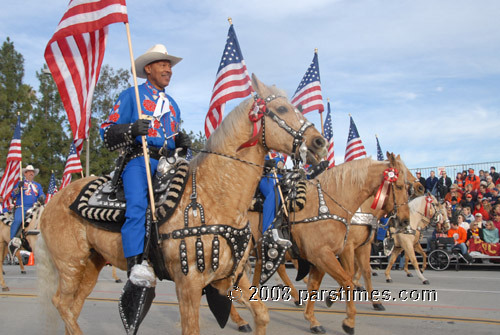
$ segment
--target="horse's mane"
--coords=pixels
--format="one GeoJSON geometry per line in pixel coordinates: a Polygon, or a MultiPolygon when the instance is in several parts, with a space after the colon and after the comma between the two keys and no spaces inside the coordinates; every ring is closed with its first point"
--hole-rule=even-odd
{"type": "MultiPolygon", "coordinates": [[[[226,145],[228,140],[228,135],[240,131],[239,124],[243,114],[248,112],[250,103],[253,102],[253,98],[248,98],[243,101],[224,117],[223,121],[211,135],[207,141],[204,148],[205,150],[214,151],[218,151],[226,145]]],[[[273,86],[267,88],[270,92],[270,94],[273,94],[286,97],[286,93],[282,90],[273,85],[273,86]]],[[[208,156],[205,154],[199,154],[190,163],[191,166],[197,166],[208,156]]]]}
{"type": "Polygon", "coordinates": [[[343,188],[347,186],[360,185],[364,184],[366,180],[368,168],[372,165],[377,164],[383,164],[383,162],[376,161],[370,158],[364,158],[344,163],[334,167],[328,170],[324,173],[320,175],[318,179],[319,179],[321,183],[326,185],[334,181],[337,189],[343,188]],[[345,185],[346,179],[350,179],[351,185],[345,185]]]}

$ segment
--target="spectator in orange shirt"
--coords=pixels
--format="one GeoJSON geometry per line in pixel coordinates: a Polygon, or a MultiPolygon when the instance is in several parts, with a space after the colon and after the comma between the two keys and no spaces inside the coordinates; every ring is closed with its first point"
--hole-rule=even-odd
{"type": "Polygon", "coordinates": [[[454,184],[458,184],[456,185],[462,190],[463,190],[465,185],[464,180],[463,176],[462,178],[462,173],[458,172],[455,179],[454,184]]]}
{"type": "Polygon", "coordinates": [[[466,246],[467,238],[467,233],[465,229],[459,226],[457,221],[456,220],[452,220],[450,229],[448,231],[447,236],[455,239],[455,247],[454,245],[453,249],[459,249],[460,253],[468,260],[470,261],[469,259],[470,257],[467,252],[467,244],[466,246]]]}
{"type": "Polygon", "coordinates": [[[460,203],[462,200],[462,193],[461,193],[457,184],[452,184],[450,188],[450,192],[448,192],[445,196],[445,201],[451,202],[452,197],[454,197],[456,198],[458,203],[460,203]]]}
{"type": "Polygon", "coordinates": [[[480,183],[480,178],[474,174],[474,169],[470,168],[472,169],[469,169],[469,173],[467,177],[465,179],[465,185],[472,184],[472,189],[478,192],[480,183]]]}
{"type": "Polygon", "coordinates": [[[474,216],[475,215],[479,213],[482,215],[484,221],[485,220],[489,220],[490,216],[487,210],[483,207],[482,200],[483,197],[480,195],[478,195],[478,201],[476,201],[473,212],[474,216]]]}

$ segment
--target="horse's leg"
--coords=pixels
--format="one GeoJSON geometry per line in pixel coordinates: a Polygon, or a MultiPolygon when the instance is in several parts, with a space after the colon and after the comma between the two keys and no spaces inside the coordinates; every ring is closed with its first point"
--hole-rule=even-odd
{"type": "MultiPolygon", "coordinates": [[[[311,332],[318,334],[325,333],[325,329],[321,326],[320,322],[316,318],[314,312],[314,308],[315,300],[310,298],[313,290],[317,292],[319,288],[325,273],[317,268],[316,266],[311,266],[308,280],[307,289],[308,291],[307,296],[299,298],[304,298],[306,302],[306,306],[304,312],[304,317],[310,324],[310,328],[311,332]]],[[[298,302],[302,305],[302,299],[298,302]]]]}
{"type": "Polygon", "coordinates": [[[393,252],[392,252],[390,257],[389,262],[385,271],[386,281],[387,282],[392,282],[392,277],[391,279],[390,273],[391,269],[397,258],[402,251],[401,247],[396,247],[395,245],[393,252]]]}
{"type": "Polygon", "coordinates": [[[105,260],[101,255],[94,253],[88,260],[78,290],[75,295],[71,309],[75,319],[78,319],[84,304],[85,300],[90,294],[94,288],[97,282],[99,274],[105,264],[105,260]]]}
{"type": "Polygon", "coordinates": [[[427,255],[425,251],[419,242],[417,242],[414,247],[415,252],[419,253],[421,255],[423,259],[422,263],[421,272],[424,272],[427,266],[427,255]]]}
{"type": "Polygon", "coordinates": [[[253,286],[259,286],[259,284],[261,273],[262,260],[260,258],[255,261],[255,262],[253,278],[252,283],[253,286]]]}
{"type": "MultiPolygon", "coordinates": [[[[424,277],[419,268],[418,261],[417,261],[413,247],[413,239],[409,240],[411,239],[402,238],[401,241],[402,247],[404,248],[406,257],[410,259],[411,262],[414,267],[418,277],[419,277],[423,284],[427,285],[430,282],[424,277]]],[[[414,236],[409,236],[412,237],[414,236]]]]}
{"type": "Polygon", "coordinates": [[[0,283],[2,287],[2,291],[9,291],[9,289],[4,280],[3,263],[4,260],[7,254],[7,249],[5,243],[1,242],[0,245],[0,255],[2,258],[0,264],[0,283]]]}
{"type": "Polygon", "coordinates": [[[265,335],[267,326],[270,320],[268,310],[266,306],[260,299],[259,295],[254,295],[255,291],[250,289],[250,283],[249,279],[245,273],[244,273],[240,280],[239,285],[242,291],[242,299],[239,300],[248,308],[249,308],[253,316],[255,324],[255,330],[254,334],[261,335],[265,335]],[[252,298],[252,301],[249,300],[252,298]]]}
{"type": "Polygon", "coordinates": [[[234,306],[234,302],[231,306],[230,315],[231,319],[238,327],[238,331],[243,332],[251,332],[252,330],[248,322],[244,319],[243,319],[234,306]]]}
{"type": "Polygon", "coordinates": [[[299,297],[297,289],[295,287],[286,272],[286,268],[284,264],[282,264],[278,267],[277,271],[283,282],[286,287],[290,288],[290,293],[294,300],[295,305],[299,307],[299,297]]]}
{"type": "Polygon", "coordinates": [[[369,295],[369,299],[372,301],[372,305],[375,310],[381,311],[385,309],[380,301],[373,301],[372,297],[373,287],[371,278],[372,272],[370,264],[370,260],[371,246],[370,244],[366,244],[355,249],[355,253],[357,262],[360,272],[363,276],[366,289],[369,295]]]}
{"type": "Polygon", "coordinates": [[[199,315],[200,305],[202,293],[202,278],[195,278],[196,274],[191,276],[185,277],[175,280],[177,297],[179,302],[179,308],[181,319],[182,335],[191,335],[200,334],[199,315]]]}
{"type": "Polygon", "coordinates": [[[117,275],[116,267],[114,266],[112,266],[112,276],[115,281],[115,283],[121,283],[122,281],[117,275]]]}
{"type": "Polygon", "coordinates": [[[18,260],[21,271],[21,274],[26,274],[26,273],[22,258],[20,251],[20,249],[18,249],[16,253],[16,256],[18,260]]]}

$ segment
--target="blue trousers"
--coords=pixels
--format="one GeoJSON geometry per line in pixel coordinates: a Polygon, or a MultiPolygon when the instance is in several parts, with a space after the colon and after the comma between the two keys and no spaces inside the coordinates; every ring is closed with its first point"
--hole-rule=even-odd
{"type": "MultiPolygon", "coordinates": [[[[143,253],[146,229],[145,224],[145,216],[149,200],[148,192],[147,177],[145,168],[144,157],[138,157],[129,162],[126,166],[122,174],[122,178],[124,187],[124,191],[127,204],[125,215],[125,222],[121,229],[123,250],[126,258],[138,255],[143,253]]],[[[153,177],[158,165],[158,160],[150,159],[151,176],[153,177]]]]}
{"type": "MultiPolygon", "coordinates": [[[[264,233],[271,225],[275,217],[276,213],[276,195],[275,191],[276,185],[276,180],[272,177],[265,176],[261,180],[259,184],[259,188],[265,197],[265,200],[263,206],[263,227],[262,232],[264,233]]],[[[280,201],[280,199],[277,200],[280,201]]]]}
{"type": "MultiPolygon", "coordinates": [[[[22,207],[20,207],[15,210],[14,215],[14,219],[12,225],[11,224],[10,237],[11,239],[15,237],[22,224],[22,207]]],[[[28,209],[32,207],[32,205],[28,207],[24,206],[24,214],[26,217],[26,212],[28,209]]]]}

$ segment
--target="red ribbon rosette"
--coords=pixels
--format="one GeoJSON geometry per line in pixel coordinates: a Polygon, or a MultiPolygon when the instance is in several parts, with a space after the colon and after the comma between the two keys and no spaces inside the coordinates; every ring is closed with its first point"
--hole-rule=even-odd
{"type": "Polygon", "coordinates": [[[255,98],[251,110],[250,108],[249,117],[250,120],[253,124],[253,130],[251,139],[241,145],[238,149],[239,150],[243,148],[253,146],[257,144],[258,140],[258,135],[260,135],[261,127],[261,123],[257,122],[262,119],[266,110],[266,104],[263,98],[255,98]]]}
{"type": "Polygon", "coordinates": [[[433,198],[430,196],[426,196],[426,204],[424,212],[424,216],[427,217],[428,209],[429,207],[429,210],[432,202],[433,202],[433,198]]]}
{"type": "Polygon", "coordinates": [[[397,181],[399,173],[397,169],[393,168],[389,168],[384,171],[383,178],[382,182],[378,190],[374,200],[371,206],[372,209],[380,210],[383,206],[385,202],[387,196],[389,192],[389,185],[397,181]]]}

